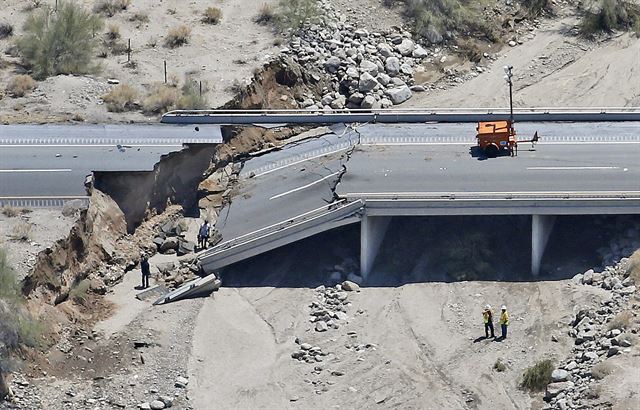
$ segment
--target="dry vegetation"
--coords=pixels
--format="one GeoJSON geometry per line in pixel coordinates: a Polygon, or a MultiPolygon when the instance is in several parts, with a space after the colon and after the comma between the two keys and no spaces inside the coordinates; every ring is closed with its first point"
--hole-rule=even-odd
{"type": "Polygon", "coordinates": [[[111,17],[120,12],[126,10],[131,5],[131,0],[100,0],[95,3],[94,8],[95,12],[104,14],[111,17]]]}
{"type": "Polygon", "coordinates": [[[0,23],[0,39],[3,39],[9,37],[13,34],[13,27],[11,24],[7,23],[0,23]]]}
{"type": "Polygon", "coordinates": [[[212,24],[214,25],[219,23],[222,17],[222,12],[219,8],[215,7],[208,7],[205,11],[203,16],[202,21],[207,24],[212,24]]]}
{"type": "Polygon", "coordinates": [[[13,240],[18,241],[30,241],[32,237],[32,226],[29,222],[21,221],[14,225],[10,236],[13,240]]]}
{"type": "Polygon", "coordinates": [[[640,31],[640,5],[627,0],[599,0],[587,4],[580,27],[582,34],[589,37],[599,33],[610,33],[616,30],[629,30],[640,31]]]}
{"type": "Polygon", "coordinates": [[[554,369],[554,363],[548,359],[539,362],[525,370],[520,386],[525,389],[531,391],[542,391],[551,381],[551,375],[554,369]]]}
{"type": "Polygon", "coordinates": [[[6,87],[6,91],[10,96],[15,97],[23,97],[37,87],[37,83],[32,77],[28,75],[21,74],[15,76],[11,78],[6,87]]]}
{"type": "Polygon", "coordinates": [[[147,114],[161,114],[168,111],[173,108],[180,97],[179,92],[175,87],[164,85],[156,85],[151,92],[145,99],[143,103],[143,111],[147,114]]]}
{"type": "Polygon", "coordinates": [[[134,110],[137,108],[135,102],[138,97],[137,91],[132,87],[125,84],[121,84],[112,89],[109,93],[103,96],[103,99],[107,106],[107,109],[111,112],[122,112],[134,110]]]}
{"type": "Polygon", "coordinates": [[[169,48],[174,48],[179,47],[188,43],[191,36],[191,29],[185,25],[181,25],[170,29],[165,39],[165,46],[169,48]]]}
{"type": "Polygon", "coordinates": [[[629,328],[633,320],[633,313],[630,311],[622,311],[615,316],[608,325],[609,330],[617,329],[623,331],[629,328]]]}
{"type": "Polygon", "coordinates": [[[260,8],[260,10],[254,21],[259,24],[266,25],[274,23],[276,20],[276,15],[274,10],[272,6],[264,2],[260,8]]]}
{"type": "Polygon", "coordinates": [[[612,374],[615,368],[610,362],[605,361],[596,364],[591,371],[592,376],[597,380],[603,380],[608,375],[612,374]]]}
{"type": "Polygon", "coordinates": [[[30,212],[29,210],[25,208],[21,208],[8,205],[3,205],[0,209],[3,215],[4,215],[11,218],[23,214],[30,212]]]}

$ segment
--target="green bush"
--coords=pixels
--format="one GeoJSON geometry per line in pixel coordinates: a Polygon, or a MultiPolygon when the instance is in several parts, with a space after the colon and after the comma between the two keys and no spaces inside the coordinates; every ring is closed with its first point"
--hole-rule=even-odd
{"type": "Polygon", "coordinates": [[[94,5],[94,12],[106,14],[107,16],[111,17],[120,12],[127,9],[131,5],[131,0],[98,0],[94,5]]]}
{"type": "Polygon", "coordinates": [[[580,30],[583,35],[589,37],[602,32],[609,33],[615,30],[624,30],[637,29],[640,24],[640,6],[629,1],[623,0],[601,0],[585,11],[580,24],[580,30]]]}
{"type": "Polygon", "coordinates": [[[502,359],[497,359],[495,363],[494,364],[493,369],[497,371],[498,372],[504,372],[507,368],[505,364],[500,360],[502,359]]]}
{"type": "Polygon", "coordinates": [[[178,100],[176,104],[176,109],[187,110],[200,110],[208,108],[208,102],[204,94],[204,89],[202,95],[200,95],[200,88],[198,83],[194,81],[187,79],[181,90],[182,94],[178,100]]]}
{"type": "Polygon", "coordinates": [[[552,380],[551,376],[554,369],[554,365],[552,361],[548,359],[539,362],[525,370],[520,386],[525,389],[531,391],[543,391],[546,387],[552,380]]]}
{"type": "Polygon", "coordinates": [[[317,0],[280,0],[279,4],[278,21],[283,28],[296,30],[301,28],[307,21],[312,20],[318,16],[320,11],[318,7],[317,0]]]}
{"type": "Polygon", "coordinates": [[[94,71],[97,67],[91,62],[98,42],[96,35],[101,29],[103,25],[102,20],[87,10],[72,2],[60,2],[57,13],[53,13],[50,7],[46,7],[39,11],[33,13],[28,17],[24,27],[25,35],[17,41],[17,45],[24,59],[33,69],[34,77],[40,79],[59,74],[85,74],[94,71]]]}

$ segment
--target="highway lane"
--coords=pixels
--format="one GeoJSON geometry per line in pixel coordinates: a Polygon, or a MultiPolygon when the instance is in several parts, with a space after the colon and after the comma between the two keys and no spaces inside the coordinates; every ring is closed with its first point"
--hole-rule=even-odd
{"type": "Polygon", "coordinates": [[[467,147],[444,145],[404,146],[359,146],[347,166],[348,170],[337,190],[339,195],[363,193],[434,192],[525,192],[618,191],[640,191],[640,167],[636,161],[640,156],[640,144],[618,144],[605,147],[600,145],[558,145],[539,143],[535,151],[521,150],[518,156],[513,158],[507,156],[483,160],[472,157],[467,147]]]}
{"type": "Polygon", "coordinates": [[[0,146],[0,199],[10,197],[52,197],[85,196],[84,182],[85,176],[95,170],[108,171],[151,171],[163,154],[182,149],[182,145],[169,146],[119,147],[80,146],[76,147],[62,146],[48,147],[0,146]]]}

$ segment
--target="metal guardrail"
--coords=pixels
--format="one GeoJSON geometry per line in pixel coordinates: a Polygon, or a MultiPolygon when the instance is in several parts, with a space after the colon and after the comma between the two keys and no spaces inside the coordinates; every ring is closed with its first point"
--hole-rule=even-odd
{"type": "MultiPolygon", "coordinates": [[[[509,116],[509,108],[415,108],[417,109],[343,110],[200,110],[193,111],[179,110],[166,113],[160,122],[171,124],[273,124],[296,123],[401,123],[442,122],[455,122],[459,123],[503,119],[509,116]]],[[[609,107],[587,108],[557,107],[543,107],[539,108],[514,109],[514,120],[521,122],[577,121],[590,122],[640,121],[640,108],[632,107],[609,107]]]]}
{"type": "Polygon", "coordinates": [[[84,206],[89,204],[89,197],[85,196],[79,196],[77,197],[4,197],[0,198],[0,206],[8,206],[28,208],[58,208],[63,207],[65,203],[74,200],[78,200],[83,201],[84,206]]]}
{"type": "Polygon", "coordinates": [[[339,196],[345,199],[369,201],[367,200],[420,200],[424,201],[435,200],[467,201],[490,200],[562,200],[570,199],[579,200],[614,200],[627,199],[640,200],[640,191],[578,191],[556,192],[525,191],[521,192],[415,192],[393,193],[348,193],[339,196]]]}
{"type": "Polygon", "coordinates": [[[219,244],[198,257],[204,268],[221,260],[232,261],[218,264],[222,266],[283,245],[302,238],[295,239],[295,235],[301,235],[307,237],[306,233],[314,234],[324,231],[318,227],[329,224],[331,228],[353,222],[348,218],[361,212],[364,205],[362,201],[349,202],[342,200],[295,217],[249,233],[219,244]]]}

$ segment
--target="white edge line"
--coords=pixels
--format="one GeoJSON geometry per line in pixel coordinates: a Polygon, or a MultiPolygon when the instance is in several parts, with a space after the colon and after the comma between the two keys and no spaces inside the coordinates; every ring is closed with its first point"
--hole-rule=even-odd
{"type": "MultiPolygon", "coordinates": [[[[118,144],[22,144],[4,145],[0,144],[0,147],[6,148],[35,147],[49,148],[54,147],[58,147],[62,148],[69,147],[117,147],[118,144]]],[[[149,145],[131,144],[123,143],[125,144],[119,144],[125,147],[178,147],[182,148],[184,144],[179,145],[173,144],[153,144],[149,145]]]]}
{"type": "Polygon", "coordinates": [[[288,167],[314,159],[319,158],[326,156],[343,151],[348,150],[351,146],[343,148],[325,153],[321,154],[311,157],[302,159],[289,164],[284,165],[264,172],[254,175],[254,178],[266,175],[288,167]]]}
{"type": "Polygon", "coordinates": [[[5,169],[0,169],[0,173],[35,173],[56,172],[72,172],[72,169],[11,169],[3,170],[5,169]]]}
{"type": "Polygon", "coordinates": [[[268,199],[271,200],[276,199],[290,194],[296,192],[303,190],[328,179],[339,174],[339,173],[343,171],[338,171],[320,179],[303,186],[299,187],[283,193],[275,195],[268,199]]]}
{"type": "Polygon", "coordinates": [[[557,167],[547,166],[549,167],[541,166],[536,167],[527,167],[526,170],[617,170],[622,168],[615,166],[569,166],[563,167],[559,166],[557,167]]]}

